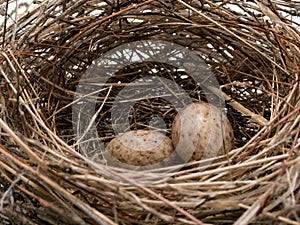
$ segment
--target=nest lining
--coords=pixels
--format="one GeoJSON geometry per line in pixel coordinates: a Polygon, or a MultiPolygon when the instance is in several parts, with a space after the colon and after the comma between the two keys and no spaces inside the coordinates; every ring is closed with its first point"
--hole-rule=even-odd
{"type": "MultiPolygon", "coordinates": [[[[1,181],[1,219],[3,224],[167,224],[200,224],[204,223],[223,224],[240,224],[278,222],[296,225],[299,221],[299,155],[299,76],[300,50],[298,24],[281,15],[294,16],[298,10],[296,1],[273,1],[267,4],[235,1],[228,3],[217,1],[94,1],[44,1],[36,8],[17,19],[17,26],[7,24],[0,34],[1,48],[1,91],[0,95],[1,111],[0,125],[1,129],[0,163],[1,181]],[[226,103],[227,115],[235,131],[235,149],[208,165],[208,160],[189,163],[186,168],[178,171],[175,166],[167,171],[129,171],[99,164],[79,153],[72,127],[72,107],[77,86],[83,74],[96,58],[122,44],[140,40],[161,40],[179,44],[197,53],[209,67],[219,82],[226,103]],[[232,5],[239,7],[239,11],[233,9],[232,5]]],[[[153,62],[147,62],[123,68],[107,82],[111,88],[109,96],[107,90],[100,93],[97,99],[99,106],[105,102],[98,118],[98,134],[106,144],[114,135],[110,119],[112,103],[124,85],[149,73],[154,67],[158,71],[157,76],[175,80],[194,100],[207,100],[205,94],[188,74],[173,67],[153,62]]],[[[130,129],[146,128],[153,117],[161,116],[165,119],[167,135],[170,125],[177,112],[169,102],[157,97],[137,102],[131,114],[130,129]]]]}

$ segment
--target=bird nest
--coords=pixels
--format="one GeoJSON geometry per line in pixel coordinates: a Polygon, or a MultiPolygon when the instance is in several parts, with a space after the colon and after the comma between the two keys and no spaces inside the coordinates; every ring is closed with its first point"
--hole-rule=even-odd
{"type": "Polygon", "coordinates": [[[300,41],[299,25],[293,18],[299,17],[299,2],[278,0],[272,1],[177,1],[138,0],[126,1],[73,0],[63,1],[56,0],[38,2],[22,15],[7,15],[7,3],[14,6],[18,1],[1,1],[1,7],[5,20],[1,26],[0,109],[0,156],[1,224],[238,224],[261,223],[298,224],[300,220],[299,200],[300,142],[300,97],[299,90],[300,41]],[[216,156],[213,162],[207,163],[207,159],[159,169],[137,171],[106,165],[101,153],[106,144],[119,132],[137,129],[157,129],[169,136],[172,122],[182,104],[182,95],[193,101],[204,101],[222,105],[234,130],[235,148],[223,155],[216,156]],[[158,83],[163,84],[162,91],[156,88],[158,83]],[[86,130],[93,129],[93,135],[86,130]],[[93,77],[96,72],[101,75],[93,77]]]}

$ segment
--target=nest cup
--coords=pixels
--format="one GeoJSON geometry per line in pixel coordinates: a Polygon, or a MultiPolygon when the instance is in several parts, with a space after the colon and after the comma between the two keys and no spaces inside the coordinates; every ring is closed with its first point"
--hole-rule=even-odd
{"type": "MultiPolygon", "coordinates": [[[[200,224],[206,223],[217,224],[282,223],[299,224],[299,148],[300,118],[299,89],[300,41],[299,24],[292,19],[298,16],[299,6],[292,1],[253,2],[223,1],[80,1],[45,1],[31,5],[27,12],[21,15],[4,15],[5,21],[1,24],[0,111],[0,173],[1,185],[0,224],[200,224]],[[175,166],[163,170],[135,171],[105,165],[101,152],[105,146],[116,134],[116,130],[157,129],[171,137],[170,128],[178,110],[163,94],[139,99],[138,93],[124,92],[124,88],[133,83],[145,90],[149,87],[144,77],[154,77],[175,82],[192,101],[219,102],[220,98],[224,100],[223,108],[234,130],[235,149],[221,156],[216,156],[214,162],[208,165],[204,160],[190,163],[179,171],[175,166]],[[81,141],[74,133],[73,107],[81,101],[75,93],[84,74],[99,57],[120,46],[137,41],[162,41],[175,44],[194,52],[207,66],[219,84],[219,89],[206,90],[186,71],[170,64],[151,60],[133,63],[118,70],[102,84],[101,90],[89,98],[98,113],[93,119],[96,124],[93,131],[101,142],[95,147],[89,132],[81,141]],[[114,102],[121,92],[127,100],[136,99],[128,114],[116,109],[120,118],[127,117],[129,123],[114,123],[112,114],[114,102]],[[154,118],[162,118],[165,126],[160,126],[161,121],[154,118]]],[[[90,111],[81,111],[82,118],[90,111]]],[[[6,9],[6,1],[0,7],[6,9]]],[[[180,91],[173,95],[179,97],[180,91]]]]}

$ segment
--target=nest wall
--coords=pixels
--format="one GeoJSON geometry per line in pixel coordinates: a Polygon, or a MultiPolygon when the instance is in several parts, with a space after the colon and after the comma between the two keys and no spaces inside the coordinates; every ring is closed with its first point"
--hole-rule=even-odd
{"type": "MultiPolygon", "coordinates": [[[[0,208],[2,224],[197,224],[210,223],[217,224],[277,223],[299,224],[299,139],[300,127],[299,106],[300,25],[292,20],[299,10],[298,1],[270,1],[266,2],[246,1],[120,1],[80,1],[43,1],[12,23],[6,21],[0,34],[1,48],[0,103],[1,109],[0,125],[1,139],[0,152],[1,191],[2,195],[0,208]],[[205,160],[188,164],[186,168],[178,171],[170,168],[170,172],[148,171],[140,172],[111,167],[97,163],[79,152],[73,131],[72,108],[77,87],[82,77],[94,60],[113,49],[126,43],[145,41],[164,41],[180,45],[194,52],[207,64],[219,83],[221,92],[226,104],[226,112],[234,130],[236,148],[207,167],[205,160]]],[[[109,89],[102,90],[97,97],[97,107],[103,107],[97,119],[97,129],[102,141],[106,143],[114,137],[111,115],[112,103],[125,85],[150,74],[149,70],[156,68],[156,76],[173,80],[183,88],[192,99],[207,101],[207,97],[190,75],[169,65],[149,61],[128,66],[120,70],[106,82],[109,89]]],[[[166,134],[170,135],[171,124],[177,112],[171,103],[159,97],[141,100],[133,108],[129,129],[147,128],[152,117],[161,116],[166,124],[166,134]]]]}

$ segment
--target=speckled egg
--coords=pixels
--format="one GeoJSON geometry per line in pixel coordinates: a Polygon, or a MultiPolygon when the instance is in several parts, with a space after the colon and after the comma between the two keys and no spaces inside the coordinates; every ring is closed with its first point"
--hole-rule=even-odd
{"type": "Polygon", "coordinates": [[[136,166],[147,166],[155,164],[160,162],[169,157],[174,150],[171,139],[166,136],[158,131],[150,130],[136,130],[124,133],[117,136],[111,141],[109,143],[106,148],[108,152],[115,160],[119,161],[124,164],[136,166]]]}
{"type": "Polygon", "coordinates": [[[234,148],[234,139],[233,130],[229,121],[225,114],[217,107],[204,102],[197,102],[188,105],[176,115],[172,125],[172,139],[175,150],[185,162],[193,160],[197,160],[211,158],[218,155],[225,154],[234,148]]]}

